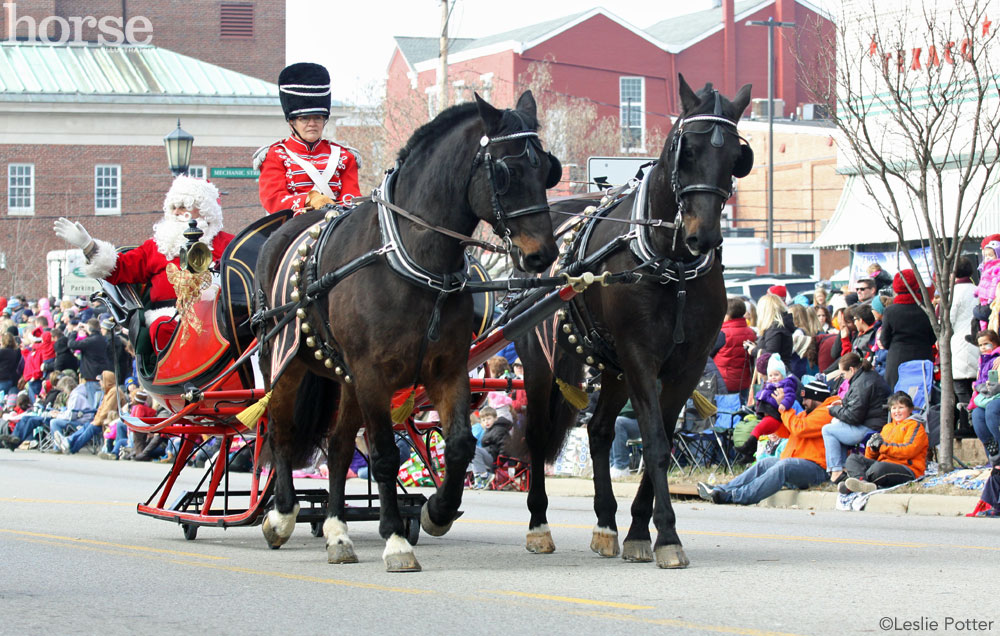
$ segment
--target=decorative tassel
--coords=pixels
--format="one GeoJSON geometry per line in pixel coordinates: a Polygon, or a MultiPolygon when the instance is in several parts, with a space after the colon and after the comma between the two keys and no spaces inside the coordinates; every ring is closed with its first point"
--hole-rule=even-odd
{"type": "Polygon", "coordinates": [[[566,401],[577,410],[583,410],[588,405],[589,399],[587,393],[578,387],[570,385],[561,379],[557,377],[556,382],[559,389],[566,401]]]}
{"type": "Polygon", "coordinates": [[[249,429],[252,429],[263,415],[269,403],[271,396],[270,390],[258,401],[243,410],[236,416],[239,421],[249,429]]]}
{"type": "Polygon", "coordinates": [[[413,412],[415,405],[415,390],[411,389],[410,394],[404,402],[391,411],[391,418],[394,424],[401,424],[407,421],[413,412]]]}
{"type": "Polygon", "coordinates": [[[713,416],[717,413],[717,406],[710,400],[695,389],[692,393],[692,400],[700,418],[703,419],[713,416]]]}

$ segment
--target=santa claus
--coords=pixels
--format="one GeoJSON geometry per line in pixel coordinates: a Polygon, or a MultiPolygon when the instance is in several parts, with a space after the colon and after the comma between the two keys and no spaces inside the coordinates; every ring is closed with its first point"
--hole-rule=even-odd
{"type": "Polygon", "coordinates": [[[177,324],[177,286],[183,281],[185,274],[180,270],[179,255],[187,240],[183,234],[192,218],[203,232],[200,241],[211,248],[214,266],[234,236],[221,230],[223,222],[218,189],[207,181],[186,176],[177,176],[164,199],[164,217],[153,226],[153,238],[147,240],[137,248],[120,254],[112,243],[92,238],[81,223],[59,218],[54,225],[55,234],[75,247],[82,249],[87,260],[83,270],[89,276],[105,280],[113,284],[150,282],[150,305],[144,316],[155,348],[158,352],[167,346],[177,324]]]}

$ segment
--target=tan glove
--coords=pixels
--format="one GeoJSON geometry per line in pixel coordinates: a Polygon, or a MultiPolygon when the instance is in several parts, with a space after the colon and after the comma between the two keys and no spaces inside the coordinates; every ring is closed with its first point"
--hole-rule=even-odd
{"type": "Polygon", "coordinates": [[[331,198],[316,190],[312,190],[307,194],[306,205],[307,208],[315,210],[327,205],[333,205],[336,203],[331,198]]]}

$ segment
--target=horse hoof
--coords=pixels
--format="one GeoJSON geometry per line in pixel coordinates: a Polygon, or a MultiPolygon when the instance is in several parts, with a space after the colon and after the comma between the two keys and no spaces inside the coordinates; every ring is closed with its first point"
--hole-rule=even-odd
{"type": "Polygon", "coordinates": [[[428,504],[430,502],[425,502],[421,508],[420,523],[423,530],[428,534],[435,537],[440,537],[447,533],[451,528],[455,520],[449,521],[445,526],[440,526],[434,523],[429,517],[428,504]]]}
{"type": "Polygon", "coordinates": [[[529,531],[526,538],[526,548],[529,552],[537,554],[549,554],[555,552],[555,545],[550,531],[547,526],[543,526],[536,530],[529,531]]]}
{"type": "Polygon", "coordinates": [[[421,567],[415,557],[412,547],[404,537],[394,534],[387,541],[383,556],[387,572],[417,572],[421,571],[421,567]]]}
{"type": "Polygon", "coordinates": [[[671,569],[678,569],[685,568],[691,563],[680,545],[664,545],[659,547],[655,551],[656,560],[658,568],[671,569]]]}
{"type": "Polygon", "coordinates": [[[622,559],[630,562],[651,562],[653,559],[653,554],[649,540],[627,540],[623,542],[622,551],[622,559]]]}
{"type": "Polygon", "coordinates": [[[608,529],[595,527],[590,546],[591,550],[603,557],[615,557],[619,555],[620,551],[616,531],[608,529]]]}
{"type": "Polygon", "coordinates": [[[289,537],[283,537],[273,530],[269,517],[266,516],[262,524],[262,531],[265,539],[270,549],[278,549],[285,543],[286,543],[289,537]]]}
{"type": "Polygon", "coordinates": [[[300,508],[296,503],[291,513],[283,514],[275,509],[271,509],[265,516],[262,526],[262,531],[265,539],[268,545],[271,549],[277,549],[288,541],[293,531],[300,508]]]}
{"type": "Polygon", "coordinates": [[[358,559],[351,545],[339,543],[335,543],[327,546],[328,560],[328,564],[341,564],[358,563],[358,559]]]}

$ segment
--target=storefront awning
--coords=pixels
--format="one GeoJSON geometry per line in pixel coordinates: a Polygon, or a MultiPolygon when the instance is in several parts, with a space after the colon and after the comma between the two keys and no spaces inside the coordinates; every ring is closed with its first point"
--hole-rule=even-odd
{"type": "MultiPolygon", "coordinates": [[[[887,243],[896,243],[897,236],[878,210],[892,210],[891,197],[879,177],[860,175],[852,175],[846,182],[840,199],[832,217],[820,235],[811,245],[815,248],[852,248],[859,245],[887,243]],[[868,178],[871,192],[864,181],[868,178]]],[[[904,241],[918,241],[929,236],[917,202],[899,181],[892,190],[901,214],[904,241]]],[[[974,238],[1000,232],[1000,184],[994,183],[987,191],[969,235],[974,238]]],[[[951,237],[958,190],[959,174],[956,169],[944,173],[942,187],[945,212],[943,222],[938,213],[932,213],[935,237],[951,237]]],[[[978,183],[975,179],[966,192],[967,199],[963,209],[970,210],[969,200],[974,192],[978,192],[978,183]]],[[[931,199],[936,199],[936,187],[933,187],[931,199]]]]}

